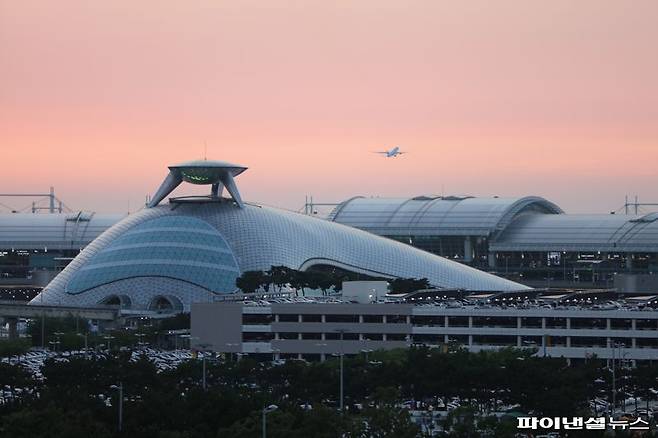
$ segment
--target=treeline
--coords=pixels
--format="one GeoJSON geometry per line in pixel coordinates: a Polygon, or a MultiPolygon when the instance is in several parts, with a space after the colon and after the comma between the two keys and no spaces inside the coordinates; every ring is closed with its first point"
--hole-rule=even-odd
{"type": "MultiPolygon", "coordinates": [[[[424,435],[398,405],[407,399],[437,405],[458,397],[462,405],[444,420],[443,426],[453,429],[453,436],[514,436],[516,422],[499,421],[492,414],[513,405],[515,411],[536,416],[597,416],[589,407],[590,400],[611,394],[611,373],[604,361],[593,359],[577,366],[567,366],[564,359],[533,357],[530,351],[510,349],[493,352],[469,353],[458,348],[445,352],[423,347],[372,353],[345,359],[345,415],[336,411],[339,389],[339,368],[336,358],[319,364],[289,359],[284,365],[274,366],[245,357],[238,362],[207,362],[207,392],[202,389],[202,365],[200,360],[186,362],[174,370],[159,372],[146,357],[131,361],[129,353],[119,352],[102,359],[50,359],[42,367],[43,381],[35,381],[20,367],[0,364],[0,380],[5,385],[5,393],[22,388],[21,397],[0,404],[0,436],[22,437],[135,437],[178,438],[260,437],[261,408],[275,403],[279,409],[268,415],[268,437],[411,437],[424,435]],[[120,383],[124,386],[124,427],[122,434],[116,433],[117,409],[117,391],[112,388],[120,383]]],[[[642,396],[647,402],[654,399],[658,366],[642,363],[637,369],[618,369],[618,400],[628,393],[642,396]]]]}
{"type": "MultiPolygon", "coordinates": [[[[108,438],[112,437],[197,438],[251,438],[261,435],[261,409],[275,403],[279,408],[268,416],[268,437],[304,438],[313,437],[365,437],[369,436],[411,438],[419,435],[419,428],[412,423],[406,411],[391,405],[367,408],[355,415],[340,415],[335,408],[314,404],[312,410],[303,409],[297,396],[298,376],[305,379],[321,370],[297,361],[265,371],[262,365],[247,358],[237,362],[207,364],[208,389],[204,391],[201,385],[202,370],[200,361],[190,361],[173,370],[158,373],[154,364],[143,356],[137,360],[131,360],[128,352],[118,352],[105,358],[95,359],[76,358],[47,360],[42,368],[43,381],[35,381],[23,368],[0,363],[0,379],[5,385],[5,393],[21,394],[0,405],[0,435],[15,438],[108,438]],[[122,432],[118,432],[118,395],[117,386],[122,385],[124,399],[122,432]]],[[[332,390],[326,396],[335,398],[332,390]]]]}
{"type": "MultiPolygon", "coordinates": [[[[321,290],[324,296],[331,291],[338,292],[342,290],[342,281],[355,280],[354,275],[340,271],[322,271],[316,270],[300,271],[284,266],[272,266],[268,271],[245,271],[236,281],[236,285],[243,293],[253,293],[259,290],[263,290],[267,292],[280,290],[287,287],[300,291],[305,295],[306,289],[321,290]]],[[[430,287],[427,278],[420,279],[408,278],[389,279],[364,276],[368,280],[380,280],[389,282],[389,291],[399,293],[407,293],[430,287]]]]}
{"type": "Polygon", "coordinates": [[[267,292],[280,290],[284,287],[289,287],[301,291],[304,296],[307,289],[322,290],[323,294],[327,294],[331,290],[337,292],[342,290],[342,282],[350,278],[346,275],[334,272],[308,271],[300,271],[289,268],[285,266],[273,266],[267,271],[245,271],[241,276],[236,279],[236,285],[243,293],[253,293],[261,289],[267,292]]]}

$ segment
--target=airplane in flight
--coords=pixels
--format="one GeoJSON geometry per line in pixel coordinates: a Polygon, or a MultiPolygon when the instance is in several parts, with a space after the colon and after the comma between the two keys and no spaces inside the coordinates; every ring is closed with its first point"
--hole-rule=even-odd
{"type": "Polygon", "coordinates": [[[398,145],[390,150],[384,151],[379,151],[373,152],[380,154],[385,155],[385,158],[389,158],[393,157],[394,158],[408,152],[401,151],[398,145]]]}

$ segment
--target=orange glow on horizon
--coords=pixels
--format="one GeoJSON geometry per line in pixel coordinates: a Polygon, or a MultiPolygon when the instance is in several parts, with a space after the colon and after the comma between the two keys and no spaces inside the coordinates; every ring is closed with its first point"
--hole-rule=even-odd
{"type": "Polygon", "coordinates": [[[209,158],[240,163],[251,168],[237,179],[246,200],[298,209],[308,193],[319,201],[339,201],[355,195],[404,196],[445,193],[490,196],[542,195],[571,212],[608,212],[621,206],[625,194],[639,195],[641,200],[658,202],[658,58],[656,54],[658,2],[643,0],[627,3],[613,1],[495,2],[376,1],[307,3],[275,0],[271,2],[190,1],[92,2],[69,0],[53,3],[0,0],[0,149],[2,153],[1,192],[45,191],[51,184],[70,207],[107,212],[134,210],[159,186],[169,164],[202,157],[206,140],[209,158]],[[399,145],[409,154],[388,160],[370,153],[399,145]]]}

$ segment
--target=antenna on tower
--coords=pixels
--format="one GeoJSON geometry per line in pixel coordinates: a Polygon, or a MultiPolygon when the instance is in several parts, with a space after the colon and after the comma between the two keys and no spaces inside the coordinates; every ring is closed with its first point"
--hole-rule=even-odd
{"type": "Polygon", "coordinates": [[[203,157],[204,161],[207,161],[207,143],[205,139],[204,142],[204,155],[203,157]]]}

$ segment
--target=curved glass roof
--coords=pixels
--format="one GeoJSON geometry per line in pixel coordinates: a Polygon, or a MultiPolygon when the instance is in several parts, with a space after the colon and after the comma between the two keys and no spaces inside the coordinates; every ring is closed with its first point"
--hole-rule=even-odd
{"type": "Polygon", "coordinates": [[[232,292],[235,288],[235,280],[240,273],[232,252],[218,231],[206,222],[196,218],[184,216],[171,216],[149,220],[139,224],[126,231],[89,259],[87,263],[74,273],[66,287],[66,291],[71,294],[77,294],[98,286],[129,278],[142,277],[164,277],[182,280],[202,287],[215,292],[232,292]]]}
{"type": "Polygon", "coordinates": [[[518,217],[490,245],[491,251],[595,251],[618,252],[656,252],[658,245],[658,215],[652,214],[643,216],[623,215],[538,215],[518,217]]]}
{"type": "Polygon", "coordinates": [[[146,308],[154,296],[166,294],[178,297],[187,309],[192,302],[209,300],[209,291],[232,291],[239,272],[270,269],[274,264],[299,269],[305,269],[318,263],[352,267],[358,272],[391,278],[400,277],[426,278],[436,287],[491,291],[510,291],[527,289],[527,287],[415,248],[409,245],[325,220],[281,210],[247,204],[243,209],[228,203],[201,202],[164,205],[146,209],[129,216],[109,229],[87,247],[48,285],[34,302],[40,302],[42,295],[45,302],[81,305],[96,304],[109,295],[129,295],[135,308],[146,308]]]}
{"type": "Polygon", "coordinates": [[[540,197],[505,198],[443,197],[429,197],[424,196],[412,198],[370,198],[356,197],[342,203],[335,208],[330,215],[330,220],[378,234],[391,236],[396,235],[430,236],[435,235],[473,235],[487,236],[506,227],[517,215],[530,213],[557,214],[564,213],[558,206],[540,197]]]}
{"type": "Polygon", "coordinates": [[[42,250],[46,248],[50,250],[78,250],[82,249],[107,229],[122,219],[126,215],[112,214],[97,214],[88,212],[47,214],[18,213],[8,214],[0,214],[0,249],[7,249],[13,248],[27,250],[42,250]]]}

